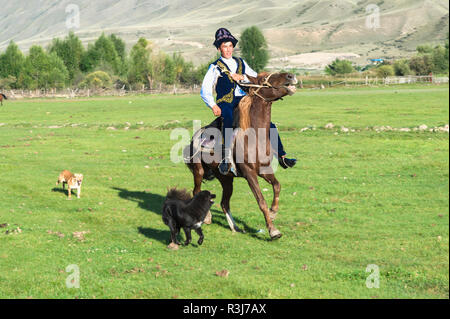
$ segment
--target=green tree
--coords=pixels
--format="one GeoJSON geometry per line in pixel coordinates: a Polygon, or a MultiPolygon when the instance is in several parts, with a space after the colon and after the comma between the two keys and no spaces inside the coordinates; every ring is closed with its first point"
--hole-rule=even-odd
{"type": "Polygon", "coordinates": [[[119,37],[113,34],[112,33],[109,37],[110,39],[113,43],[116,51],[119,58],[119,65],[118,69],[120,75],[123,75],[127,73],[126,54],[126,45],[124,41],[119,37]]]}
{"type": "Polygon", "coordinates": [[[431,57],[432,58],[433,70],[431,70],[435,73],[447,73],[449,70],[448,49],[448,47],[446,48],[439,45],[433,49],[431,57]]]}
{"type": "Polygon", "coordinates": [[[122,70],[119,56],[116,50],[115,45],[113,41],[110,37],[106,37],[103,33],[96,41],[92,46],[92,44],[88,45],[88,49],[81,59],[81,65],[80,67],[83,72],[90,72],[94,70],[99,67],[103,69],[111,69],[114,74],[121,74],[122,70]]]}
{"type": "Polygon", "coordinates": [[[156,55],[152,55],[151,60],[151,77],[158,82],[161,82],[165,84],[174,84],[176,79],[176,72],[175,65],[172,59],[167,55],[161,51],[156,55]]]}
{"type": "Polygon", "coordinates": [[[152,85],[150,77],[151,70],[150,59],[150,55],[152,51],[149,45],[149,42],[144,38],[140,38],[136,44],[132,48],[130,52],[129,62],[129,66],[127,74],[127,79],[130,84],[143,84],[147,83],[151,87],[152,85]]]}
{"type": "MultiPolygon", "coordinates": [[[[0,78],[6,78],[13,79],[10,77],[14,77],[17,80],[22,72],[24,66],[25,58],[17,45],[12,41],[11,41],[8,46],[6,50],[3,54],[0,54],[0,78]]],[[[12,84],[10,81],[8,87],[14,88],[18,88],[18,84],[15,80],[12,84]]]]}
{"type": "Polygon", "coordinates": [[[68,80],[69,76],[67,69],[65,66],[63,61],[54,53],[47,53],[39,46],[32,46],[29,51],[29,55],[25,59],[23,71],[19,77],[18,81],[20,86],[24,88],[34,89],[39,88],[60,88],[64,87],[68,80]]]}
{"type": "Polygon", "coordinates": [[[81,62],[84,52],[84,48],[80,39],[71,31],[67,37],[63,40],[58,39],[54,39],[50,45],[48,51],[51,53],[56,53],[63,61],[69,73],[69,79],[72,81],[74,78],[76,73],[80,71],[81,62]]]}
{"type": "Polygon", "coordinates": [[[119,37],[114,34],[111,34],[109,37],[110,39],[113,43],[117,53],[121,61],[125,61],[126,55],[126,45],[124,41],[119,37]]]}
{"type": "Polygon", "coordinates": [[[85,52],[82,56],[81,58],[80,65],[80,70],[83,72],[90,72],[94,70],[95,68],[99,63],[100,58],[98,52],[95,47],[94,44],[88,44],[87,50],[85,52]]]}
{"type": "Polygon", "coordinates": [[[393,76],[395,74],[393,66],[389,65],[382,65],[376,69],[376,73],[378,77],[385,78],[389,76],[393,76]]]}
{"type": "Polygon", "coordinates": [[[404,76],[409,75],[412,73],[410,68],[409,65],[409,61],[406,59],[402,59],[394,62],[393,66],[395,75],[400,76],[404,76]]]}
{"type": "Polygon", "coordinates": [[[103,63],[108,64],[113,68],[115,74],[119,74],[119,70],[120,64],[119,57],[115,48],[114,42],[109,38],[102,34],[97,40],[94,45],[95,49],[97,52],[98,66],[103,63]]]}
{"type": "Polygon", "coordinates": [[[172,57],[173,63],[174,63],[175,71],[176,75],[175,76],[176,82],[182,83],[186,83],[190,84],[194,82],[195,80],[195,72],[194,65],[190,62],[186,62],[180,53],[174,53],[172,57]]]}
{"type": "Polygon", "coordinates": [[[446,40],[444,45],[445,49],[445,58],[448,62],[449,60],[449,33],[447,33],[447,40],[446,40]]]}
{"type": "Polygon", "coordinates": [[[330,75],[339,75],[346,74],[354,72],[354,69],[350,61],[346,60],[343,60],[337,59],[325,67],[325,72],[330,75]]]}
{"type": "Polygon", "coordinates": [[[433,65],[431,56],[428,53],[427,55],[417,56],[411,58],[409,62],[409,66],[412,71],[417,75],[429,75],[433,70],[433,65]]]}
{"type": "Polygon", "coordinates": [[[267,44],[263,34],[255,25],[244,30],[242,34],[240,39],[239,44],[241,51],[242,56],[251,67],[257,72],[262,71],[267,64],[269,60],[269,53],[267,49],[267,44]]]}
{"type": "Polygon", "coordinates": [[[433,50],[433,48],[429,45],[420,45],[416,47],[416,52],[417,50],[418,54],[431,54],[433,50]]]}
{"type": "Polygon", "coordinates": [[[14,88],[13,86],[15,85],[17,81],[16,77],[10,75],[5,78],[0,78],[0,90],[3,89],[10,89],[14,88]]]}

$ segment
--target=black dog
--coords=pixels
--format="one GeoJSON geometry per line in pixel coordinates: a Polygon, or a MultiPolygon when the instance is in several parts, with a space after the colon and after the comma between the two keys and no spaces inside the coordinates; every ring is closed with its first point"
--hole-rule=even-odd
{"type": "Polygon", "coordinates": [[[180,245],[177,237],[182,227],[186,236],[185,246],[191,242],[191,231],[193,228],[200,237],[198,241],[199,246],[203,243],[204,236],[202,232],[201,226],[210,208],[214,202],[213,199],[217,196],[207,191],[202,191],[200,192],[192,198],[185,190],[178,190],[174,188],[168,191],[163,207],[162,218],[164,223],[169,226],[171,233],[171,242],[180,245]]]}

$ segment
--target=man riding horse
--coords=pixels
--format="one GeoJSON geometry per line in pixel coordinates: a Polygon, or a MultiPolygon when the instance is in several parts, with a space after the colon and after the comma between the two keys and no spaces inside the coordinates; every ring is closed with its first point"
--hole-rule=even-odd
{"type": "MultiPolygon", "coordinates": [[[[241,58],[233,57],[233,51],[238,41],[226,28],[221,28],[216,31],[214,44],[222,56],[210,65],[202,83],[201,96],[206,105],[211,108],[215,116],[222,116],[224,143],[222,155],[222,160],[218,167],[221,174],[227,175],[231,169],[234,175],[238,174],[231,165],[232,159],[232,149],[233,138],[231,132],[233,124],[233,113],[235,108],[246,94],[238,84],[238,81],[249,82],[247,75],[253,77],[257,77],[257,73],[249,67],[247,63],[241,58]],[[216,100],[214,100],[213,93],[214,85],[216,92],[216,100]]],[[[284,149],[278,134],[278,145],[272,145],[278,156],[278,161],[283,168],[293,167],[296,163],[296,159],[290,159],[285,157],[286,153],[284,149]]],[[[270,128],[276,130],[276,126],[271,121],[270,128]]]]}
{"type": "MultiPolygon", "coordinates": [[[[271,113],[272,103],[281,99],[285,96],[294,94],[296,90],[295,86],[298,82],[295,75],[290,73],[264,73],[257,74],[240,58],[233,57],[232,53],[237,40],[224,28],[217,30],[215,45],[221,53],[221,58],[211,64],[203,82],[201,95],[206,104],[210,107],[215,115],[222,117],[223,126],[219,118],[195,132],[190,144],[183,149],[184,160],[194,177],[194,195],[200,193],[203,180],[218,179],[222,187],[222,197],[220,205],[232,232],[242,232],[233,219],[230,208],[230,201],[233,191],[233,181],[236,176],[246,179],[264,217],[271,240],[279,238],[283,235],[275,226],[273,222],[276,218],[279,207],[279,198],[281,185],[277,179],[271,166],[273,153],[278,149],[278,159],[282,167],[287,168],[295,165],[296,160],[284,158],[285,154],[275,126],[271,121],[271,113]],[[270,207],[265,200],[258,182],[258,176],[273,186],[273,199],[270,207]],[[225,146],[222,152],[215,147],[220,145],[221,132],[217,130],[222,125],[225,129],[225,146]],[[216,88],[217,98],[215,101],[212,93],[214,84],[216,88]],[[236,107],[236,120],[233,124],[233,111],[236,107]],[[248,95],[244,93],[240,86],[248,88],[248,95]],[[231,172],[230,163],[234,164],[235,171],[231,172]],[[233,148],[233,138],[237,144],[233,148]],[[239,129],[233,131],[233,126],[239,129]],[[242,80],[249,81],[244,84],[242,80]]],[[[211,215],[209,211],[204,223],[211,223],[211,215]]]]}

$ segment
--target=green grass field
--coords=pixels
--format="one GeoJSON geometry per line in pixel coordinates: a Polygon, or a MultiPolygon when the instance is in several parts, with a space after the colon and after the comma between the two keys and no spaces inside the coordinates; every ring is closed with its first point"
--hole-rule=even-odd
{"type": "MultiPolygon", "coordinates": [[[[0,109],[0,226],[0,298],[449,298],[449,135],[445,132],[415,131],[408,132],[390,131],[377,132],[373,127],[413,128],[423,124],[432,127],[449,124],[449,86],[408,86],[395,88],[304,90],[273,105],[272,119],[277,123],[288,154],[300,160],[295,168],[276,172],[282,187],[279,213],[274,225],[284,234],[280,240],[270,241],[263,218],[245,180],[236,179],[231,208],[237,223],[246,233],[232,233],[219,207],[221,188],[217,180],[204,184],[204,188],[217,193],[219,198],[213,208],[213,224],[203,226],[205,240],[202,246],[197,246],[197,235],[193,233],[193,245],[174,251],[167,249],[169,230],[161,221],[161,206],[168,187],[193,188],[192,175],[184,164],[170,162],[170,150],[177,140],[169,140],[174,127],[192,128],[192,119],[199,119],[204,124],[213,119],[212,113],[203,105],[199,96],[139,96],[69,100],[7,100],[0,109]],[[81,198],[68,201],[67,196],[55,182],[63,169],[85,174],[81,198]],[[66,279],[74,273],[65,271],[69,265],[78,265],[81,288],[67,288],[66,279]],[[366,281],[371,274],[365,270],[372,263],[379,268],[379,288],[367,288],[366,281]],[[216,271],[229,270],[228,278],[217,276],[216,271]],[[330,122],[336,125],[334,129],[323,128],[330,122]],[[341,126],[351,129],[348,133],[341,132],[341,126]]],[[[272,196],[271,187],[261,180],[263,191],[270,203],[272,196]]]]}

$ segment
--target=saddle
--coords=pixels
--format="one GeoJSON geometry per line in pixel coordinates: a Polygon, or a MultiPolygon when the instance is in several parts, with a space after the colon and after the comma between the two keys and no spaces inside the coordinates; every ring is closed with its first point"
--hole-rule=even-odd
{"type": "MultiPolygon", "coordinates": [[[[207,133],[207,130],[212,128],[217,130],[223,134],[223,121],[220,116],[213,121],[209,124],[201,128],[193,135],[190,145],[185,148],[183,152],[184,162],[187,163],[192,163],[194,158],[200,154],[203,153],[210,155],[210,156],[214,154],[215,149],[217,149],[216,143],[220,143],[220,150],[223,150],[223,139],[216,140],[215,136],[207,133]]],[[[234,114],[233,129],[239,127],[239,111],[236,107],[234,114]]],[[[232,159],[231,164],[239,176],[243,176],[233,160],[232,159]]],[[[235,135],[237,134],[237,130],[233,134],[233,141],[235,140],[235,135]]],[[[210,175],[214,174],[212,172],[206,172],[210,175]]],[[[234,141],[232,146],[234,147],[234,141]]]]}
{"type": "MultiPolygon", "coordinates": [[[[197,156],[202,153],[213,155],[215,149],[217,149],[216,143],[220,143],[222,146],[223,139],[216,140],[214,136],[207,133],[207,130],[213,128],[218,130],[223,134],[223,121],[221,117],[218,117],[208,125],[201,128],[193,135],[190,145],[185,148],[183,154],[185,163],[192,163],[192,160],[197,156]]],[[[250,125],[249,111],[251,106],[251,99],[249,96],[245,96],[234,110],[233,119],[233,129],[240,128],[245,131],[250,125]]],[[[236,165],[234,159],[230,163],[240,177],[241,173],[239,169],[236,165]]],[[[235,136],[239,133],[236,129],[233,134],[233,141],[232,148],[233,148],[236,140],[235,136]]],[[[222,147],[218,148],[222,150],[222,147]]]]}

